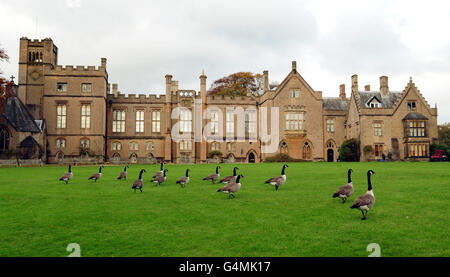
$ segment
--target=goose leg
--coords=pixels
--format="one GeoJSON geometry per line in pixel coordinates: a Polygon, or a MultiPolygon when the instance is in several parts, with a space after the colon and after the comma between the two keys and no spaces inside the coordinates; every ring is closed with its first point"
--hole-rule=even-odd
{"type": "Polygon", "coordinates": [[[276,191],[278,191],[279,187],[278,185],[274,186],[276,187],[276,191]]]}
{"type": "Polygon", "coordinates": [[[142,189],[140,189],[141,193],[143,192],[142,189]]]}

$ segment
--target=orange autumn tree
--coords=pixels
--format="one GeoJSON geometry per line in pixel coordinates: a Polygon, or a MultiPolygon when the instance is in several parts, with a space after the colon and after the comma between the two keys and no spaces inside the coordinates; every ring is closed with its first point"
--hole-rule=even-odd
{"type": "MultiPolygon", "coordinates": [[[[14,92],[13,87],[14,83],[11,81],[5,80],[7,79],[2,76],[3,73],[0,68],[0,115],[1,115],[3,111],[3,107],[5,103],[8,98],[14,95],[14,92]]],[[[6,51],[2,48],[0,48],[0,62],[9,61],[9,57],[6,53],[6,51]]]]}
{"type": "Polygon", "coordinates": [[[217,80],[212,83],[211,87],[208,91],[208,95],[219,95],[238,96],[242,96],[247,95],[248,91],[252,94],[256,94],[261,86],[261,74],[254,74],[250,72],[238,72],[222,78],[217,80]]]}

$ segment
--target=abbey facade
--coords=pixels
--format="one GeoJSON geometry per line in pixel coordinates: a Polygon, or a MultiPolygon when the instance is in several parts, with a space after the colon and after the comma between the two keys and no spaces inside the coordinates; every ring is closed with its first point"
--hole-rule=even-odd
{"type": "Polygon", "coordinates": [[[367,85],[360,91],[357,76],[353,74],[351,90],[347,96],[344,84],[340,86],[337,97],[323,97],[321,91],[314,90],[299,73],[296,62],[292,62],[290,71],[283,81],[277,85],[269,84],[268,70],[263,72],[260,93],[243,96],[207,95],[207,76],[202,72],[199,78],[199,89],[182,89],[172,75],[165,75],[165,95],[126,95],[119,92],[118,85],[109,83],[106,58],[101,58],[101,66],[58,66],[58,49],[51,39],[35,40],[20,38],[20,44],[18,85],[15,98],[9,99],[0,119],[0,151],[19,150],[27,145],[30,156],[36,151],[40,153],[35,155],[51,163],[86,161],[134,162],[143,163],[162,160],[177,163],[203,163],[220,156],[227,162],[259,162],[278,153],[285,153],[294,159],[314,161],[337,161],[340,146],[345,139],[356,138],[361,142],[361,160],[377,160],[390,152],[393,160],[426,159],[430,156],[430,144],[437,143],[437,107],[432,108],[410,79],[403,91],[390,91],[387,76],[380,77],[380,90],[374,91],[367,85]],[[277,134],[277,140],[270,142],[262,139],[263,134],[277,134]],[[202,131],[204,126],[209,126],[209,136],[197,136],[194,131],[202,131]],[[260,117],[264,110],[269,126],[260,126],[260,117]],[[183,136],[181,140],[172,138],[174,125],[183,136]],[[276,143],[274,151],[269,152],[262,150],[270,143],[276,143]],[[270,121],[275,110],[278,116],[278,125],[270,121]],[[21,129],[16,126],[25,120],[29,123],[21,129]],[[243,111],[241,117],[237,110],[243,111]]]}

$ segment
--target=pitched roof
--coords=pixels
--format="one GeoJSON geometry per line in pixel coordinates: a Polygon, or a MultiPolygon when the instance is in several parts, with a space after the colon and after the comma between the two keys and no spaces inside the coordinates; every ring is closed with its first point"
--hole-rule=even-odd
{"type": "Polygon", "coordinates": [[[390,92],[383,96],[381,92],[377,91],[358,91],[359,106],[363,108],[368,108],[369,100],[370,100],[375,97],[379,101],[381,102],[382,106],[382,108],[393,108],[396,101],[401,94],[401,92],[390,92]]]}
{"type": "Polygon", "coordinates": [[[404,120],[415,120],[413,119],[420,120],[428,120],[428,118],[421,114],[417,112],[411,112],[407,114],[403,119],[404,120]]]}
{"type": "Polygon", "coordinates": [[[348,110],[349,104],[349,100],[342,100],[341,98],[335,97],[324,97],[323,100],[323,109],[326,110],[349,111],[348,110]]]}
{"type": "Polygon", "coordinates": [[[30,132],[37,133],[41,132],[40,128],[36,124],[35,120],[18,97],[15,96],[8,98],[4,105],[3,110],[3,115],[8,122],[12,125],[14,129],[20,132],[30,132]]]}

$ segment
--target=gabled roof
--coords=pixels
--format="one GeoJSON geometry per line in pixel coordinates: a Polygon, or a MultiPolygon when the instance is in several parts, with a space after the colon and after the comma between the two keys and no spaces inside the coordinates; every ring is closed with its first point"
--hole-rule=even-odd
{"type": "Polygon", "coordinates": [[[25,106],[18,97],[14,96],[9,98],[8,98],[4,105],[3,110],[3,115],[9,123],[16,131],[23,132],[28,132],[37,133],[41,132],[41,130],[36,123],[34,118],[29,112],[25,106]]]}
{"type": "Polygon", "coordinates": [[[344,111],[348,111],[349,105],[349,100],[342,100],[341,98],[335,97],[324,97],[323,100],[323,109],[325,110],[344,111]]]}
{"type": "Polygon", "coordinates": [[[411,112],[407,114],[403,119],[404,120],[428,120],[428,118],[421,114],[417,112],[411,112]]]}

